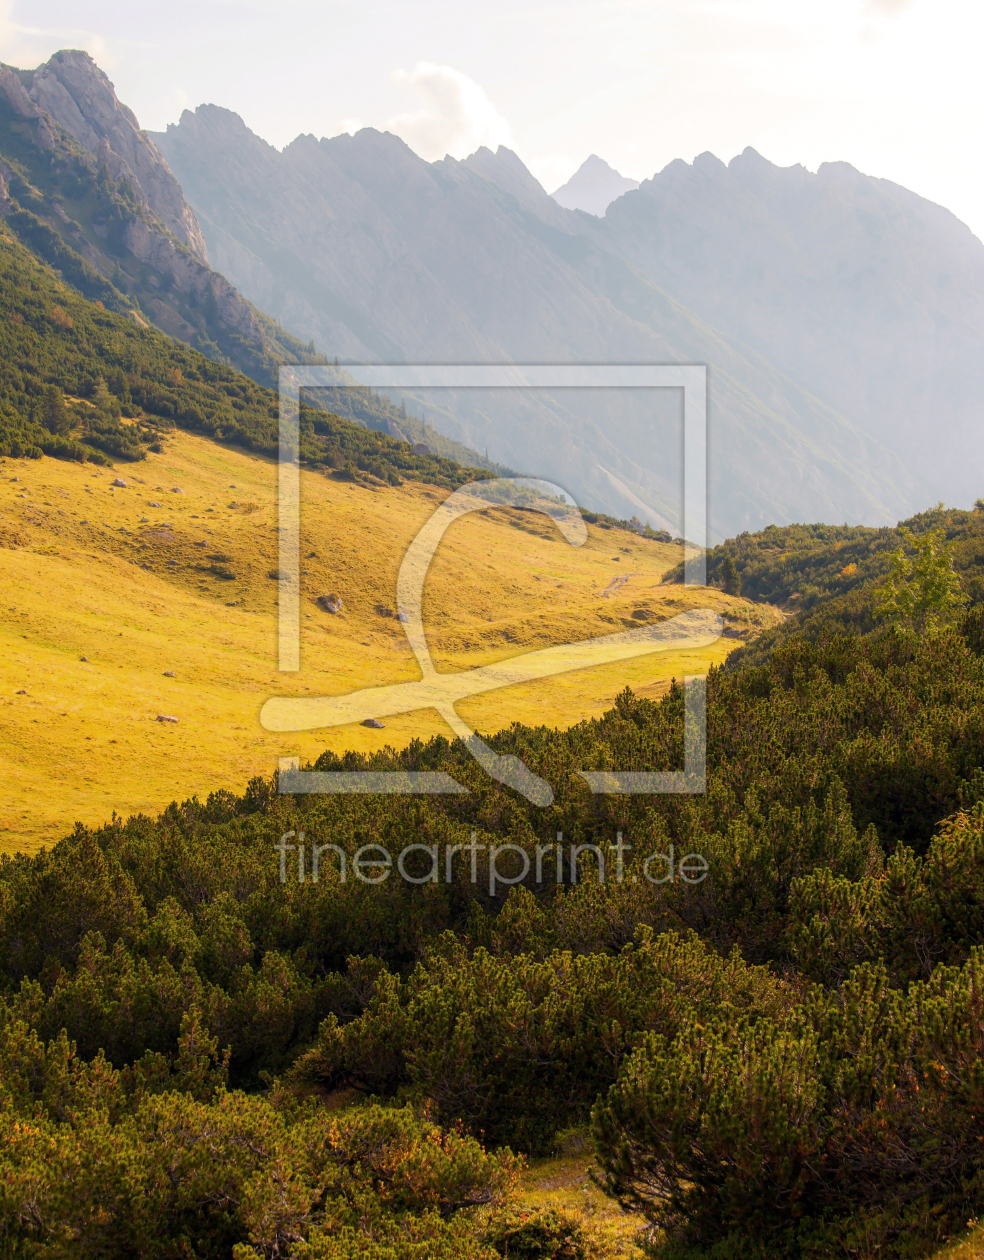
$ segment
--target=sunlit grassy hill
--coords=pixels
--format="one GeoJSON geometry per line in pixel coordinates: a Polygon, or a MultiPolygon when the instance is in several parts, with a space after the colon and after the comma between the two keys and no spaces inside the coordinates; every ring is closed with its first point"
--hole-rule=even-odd
{"type": "MultiPolygon", "coordinates": [[[[251,774],[270,774],[280,756],[400,745],[442,729],[428,711],[387,720],[383,730],[360,727],[273,736],[258,724],[259,709],[272,694],[320,695],[418,677],[401,623],[377,610],[393,608],[398,567],[406,546],[446,493],[479,474],[442,457],[415,453],[406,443],[362,425],[302,407],[302,669],[298,675],[281,675],[276,664],[278,533],[275,515],[277,395],[154,330],[86,299],[20,243],[0,233],[0,571],[5,589],[1,605],[0,730],[5,788],[0,814],[5,847],[28,847],[59,838],[76,820],[91,822],[139,810],[155,812],[174,798],[242,785],[251,774]],[[332,616],[316,600],[329,593],[342,597],[343,611],[332,616]]],[[[551,524],[531,513],[496,509],[453,525],[433,567],[424,607],[438,669],[468,669],[537,647],[595,637],[709,601],[751,625],[769,624],[778,614],[712,594],[655,589],[681,550],[598,522],[581,550],[569,546],[551,524]]],[[[670,655],[568,675],[462,703],[463,718],[488,733],[518,720],[567,724],[603,710],[626,684],[655,695],[669,677],[723,658],[726,641],[692,661],[670,655]]]]}
{"type": "MultiPolygon", "coordinates": [[[[179,431],[144,461],[111,469],[51,460],[0,460],[0,735],[5,789],[0,814],[6,848],[31,847],[60,838],[77,819],[92,824],[116,813],[155,812],[173,799],[243,785],[252,774],[271,774],[280,755],[313,758],[325,748],[370,750],[447,730],[436,714],[426,711],[388,719],[382,731],[358,726],[293,735],[268,734],[257,721],[260,707],[269,696],[334,694],[420,676],[399,621],[376,610],[394,608],[397,569],[407,544],[448,491],[416,481],[397,487],[353,483],[319,471],[302,471],[302,653],[300,674],[280,674],[276,656],[278,543],[274,460],[179,431]],[[327,593],[342,597],[343,612],[331,616],[315,601],[327,593]]],[[[432,564],[423,611],[438,669],[468,669],[542,646],[596,637],[704,604],[720,610],[739,629],[768,625],[778,613],[716,592],[660,585],[661,575],[679,559],[679,547],[589,525],[586,545],[572,548],[545,518],[508,508],[467,517],[452,526],[432,564]]],[[[625,685],[653,697],[671,678],[723,661],[733,638],[697,653],[656,655],[486,694],[459,706],[465,720],[486,733],[517,721],[564,726],[602,712],[625,685]]]]}

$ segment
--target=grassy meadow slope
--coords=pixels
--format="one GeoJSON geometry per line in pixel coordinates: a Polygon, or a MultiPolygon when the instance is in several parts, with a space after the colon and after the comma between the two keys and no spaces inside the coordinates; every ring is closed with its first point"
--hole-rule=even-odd
{"type": "MultiPolygon", "coordinates": [[[[0,235],[0,531],[3,753],[6,788],[0,821],[9,848],[55,840],[73,821],[159,808],[175,797],[241,785],[252,773],[270,773],[280,753],[315,756],[325,748],[369,750],[439,729],[425,714],[388,722],[385,732],[359,728],[299,737],[288,747],[258,726],[257,713],[267,696],[288,689],[275,667],[277,533],[274,513],[277,395],[180,343],[87,300],[11,236],[0,235]]],[[[375,412],[358,424],[301,406],[305,580],[304,669],[291,684],[312,695],[417,676],[400,623],[375,611],[393,603],[397,568],[404,548],[443,495],[477,475],[444,457],[414,454],[409,445],[374,429],[375,412]],[[331,592],[343,596],[344,613],[332,617],[313,600],[331,592]]],[[[640,623],[627,614],[669,615],[704,597],[724,608],[728,598],[652,589],[681,556],[678,548],[598,524],[582,552],[572,550],[528,513],[498,511],[454,526],[433,569],[427,612],[437,660],[454,669],[487,663],[535,645],[577,640],[640,623]],[[603,596],[616,574],[627,579],[603,596]]],[[[568,723],[602,710],[625,684],[650,690],[686,663],[668,656],[657,668],[645,660],[486,696],[462,706],[463,717],[488,732],[520,719],[568,723]]],[[[737,615],[765,625],[775,614],[735,605],[737,615]]],[[[357,406],[375,406],[374,396],[355,390],[357,406]]],[[[702,666],[722,658],[724,644],[702,657],[702,666]]]]}
{"type": "MultiPolygon", "coordinates": [[[[116,813],[156,812],[172,799],[242,786],[251,775],[271,773],[280,754],[314,758],[325,748],[368,751],[446,730],[435,714],[424,712],[388,720],[383,731],[356,726],[287,737],[265,732],[257,716],[263,701],[273,694],[331,694],[420,676],[399,622],[375,610],[392,604],[402,551],[448,490],[422,482],[369,486],[318,471],[302,472],[302,670],[292,677],[276,668],[276,462],[268,457],[177,430],[160,453],[112,470],[48,459],[0,461],[0,644],[0,732],[5,790],[0,821],[7,849],[53,842],[79,820],[92,824],[116,813]],[[322,594],[340,594],[345,611],[330,616],[315,601],[322,594]],[[178,723],[157,723],[158,714],[177,717],[178,723]],[[111,486],[119,473],[127,488],[111,486]]],[[[506,509],[456,522],[434,561],[424,600],[438,668],[468,669],[548,644],[592,637],[640,624],[630,614],[643,610],[653,619],[710,603],[740,628],[769,625],[778,614],[717,592],[660,586],[660,578],[679,560],[679,547],[592,525],[584,548],[571,548],[542,517],[506,509]]],[[[652,656],[488,694],[462,704],[462,717],[486,733],[519,721],[564,726],[603,712],[626,685],[654,697],[671,678],[721,662],[734,639],[692,655],[652,656]]]]}

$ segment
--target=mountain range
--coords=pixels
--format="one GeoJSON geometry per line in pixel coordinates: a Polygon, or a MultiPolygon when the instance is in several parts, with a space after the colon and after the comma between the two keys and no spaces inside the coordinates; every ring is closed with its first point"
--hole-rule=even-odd
{"type": "MultiPolygon", "coordinates": [[[[279,363],[472,363],[530,363],[705,363],[709,373],[709,482],[712,537],[793,520],[893,521],[934,499],[965,503],[981,491],[976,436],[984,369],[984,246],[952,214],[904,189],[842,165],[778,168],[750,149],[726,165],[709,154],[671,165],[594,214],[558,204],[508,148],[427,164],[395,136],[369,129],[324,140],[303,134],[280,152],[251,132],[235,113],[205,104],[162,133],[144,133],[103,73],[84,52],[60,52],[36,71],[0,70],[0,171],[9,227],[89,296],[148,321],[271,385],[279,363]]],[[[680,399],[673,391],[447,391],[380,399],[370,415],[357,415],[358,391],[335,389],[330,408],[472,464],[507,466],[550,478],[585,506],[679,531],[682,475],[680,399]]],[[[600,171],[590,158],[572,184],[600,171]]]]}
{"type": "MultiPolygon", "coordinates": [[[[260,139],[232,112],[207,104],[154,138],[196,210],[214,265],[282,323],[355,362],[704,362],[710,367],[711,523],[720,534],[789,519],[889,522],[931,499],[966,500],[980,491],[974,452],[984,346],[984,247],[953,215],[899,187],[833,163],[812,174],[801,167],[777,168],[750,149],[727,165],[707,154],[690,165],[679,161],[611,203],[603,218],[558,206],[511,151],[481,149],[464,161],[423,162],[397,137],[369,129],[328,139],[300,136],[280,152],[260,139]]],[[[511,395],[450,398],[454,436],[514,467],[552,477],[585,503],[677,522],[680,471],[678,403],[658,398],[511,395]]]]}

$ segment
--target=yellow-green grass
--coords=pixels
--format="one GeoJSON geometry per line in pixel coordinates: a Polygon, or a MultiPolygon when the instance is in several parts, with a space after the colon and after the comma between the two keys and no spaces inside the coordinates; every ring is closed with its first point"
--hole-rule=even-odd
{"type": "MultiPolygon", "coordinates": [[[[446,492],[411,481],[399,488],[357,485],[318,473],[302,472],[301,670],[287,675],[277,669],[277,469],[274,461],[179,432],[145,462],[104,470],[57,461],[0,460],[0,687],[0,844],[9,851],[48,845],[70,831],[75,821],[91,824],[137,812],[157,813],[171,801],[224,788],[240,791],[251,775],[270,775],[282,755],[312,760],[324,749],[367,751],[449,732],[433,710],[387,717],[383,731],[356,725],[289,735],[265,732],[257,716],[269,696],[333,694],[420,677],[400,623],[376,610],[395,605],[396,576],[405,548],[446,492]],[[332,616],[315,602],[324,593],[342,596],[344,611],[332,616]],[[127,488],[110,488],[115,476],[127,480],[127,488]]],[[[718,591],[659,585],[662,574],[680,559],[680,548],[590,526],[584,547],[572,548],[546,519],[510,509],[461,518],[446,534],[425,587],[424,617],[439,670],[470,669],[543,646],[591,638],[639,625],[634,610],[655,621],[693,607],[710,607],[751,632],[777,619],[777,611],[731,598],[718,591]]],[[[674,676],[705,672],[735,645],[726,639],[700,651],[656,654],[494,692],[460,703],[461,717],[486,734],[517,721],[563,727],[603,712],[624,686],[657,697],[674,676]]]]}
{"type": "Polygon", "coordinates": [[[976,1222],[968,1222],[968,1232],[963,1238],[948,1245],[935,1254],[932,1260],[984,1260],[984,1227],[978,1226],[976,1222]]]}
{"type": "Polygon", "coordinates": [[[594,1255],[599,1258],[623,1257],[627,1260],[641,1260],[644,1254],[641,1244],[650,1227],[641,1214],[624,1210],[613,1200],[605,1196],[594,1183],[591,1174],[596,1167],[593,1154],[585,1152],[580,1154],[567,1154],[531,1162],[524,1172],[518,1194],[509,1206],[513,1210],[545,1211],[552,1209],[577,1222],[583,1229],[594,1255]]]}
{"type": "MultiPolygon", "coordinates": [[[[597,1257],[623,1256],[630,1260],[640,1260],[644,1254],[642,1243],[650,1228],[642,1214],[621,1209],[617,1203],[603,1195],[591,1179],[596,1166],[590,1148],[581,1154],[563,1154],[552,1158],[532,1161],[524,1171],[518,1193],[509,1206],[513,1209],[534,1211],[553,1209],[575,1220],[582,1226],[597,1257]]],[[[984,1228],[972,1220],[965,1234],[936,1251],[929,1260],[984,1260],[984,1228]]],[[[870,1252],[858,1252],[874,1260],[881,1252],[881,1247],[873,1246],[870,1252]]]]}

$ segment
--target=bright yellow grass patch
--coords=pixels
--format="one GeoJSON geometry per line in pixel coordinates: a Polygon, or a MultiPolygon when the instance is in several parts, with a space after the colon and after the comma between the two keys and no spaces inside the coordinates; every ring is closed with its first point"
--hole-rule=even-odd
{"type": "MultiPolygon", "coordinates": [[[[302,473],[301,671],[281,674],[276,661],[277,596],[276,467],[272,461],[180,432],[146,462],[103,471],[56,461],[0,460],[0,764],[5,788],[0,803],[0,845],[28,850],[58,840],[77,820],[93,825],[116,813],[157,812],[171,801],[223,787],[240,791],[250,775],[273,773],[280,755],[314,759],[324,748],[369,750],[447,731],[434,711],[387,717],[384,731],[357,726],[294,735],[270,734],[259,725],[258,711],[269,696],[332,694],[420,677],[399,622],[376,611],[395,606],[396,577],[404,549],[445,493],[416,483],[375,490],[312,473],[302,473]],[[341,595],[345,612],[333,617],[314,602],[322,594],[341,595]],[[110,488],[118,475],[128,487],[110,488]]],[[[458,670],[491,663],[538,647],[590,638],[639,625],[633,610],[655,619],[706,605],[751,629],[775,619],[774,611],[714,592],[660,586],[661,575],[679,559],[679,549],[592,527],[584,547],[572,548],[544,517],[499,510],[465,517],[451,527],[434,562],[425,592],[424,617],[439,670],[458,670]]],[[[703,672],[735,645],[726,639],[703,651],[649,656],[498,691],[461,702],[461,717],[485,734],[517,721],[565,726],[602,713],[624,686],[657,697],[673,676],[703,672]]]]}
{"type": "Polygon", "coordinates": [[[642,1244],[649,1227],[641,1214],[623,1210],[616,1201],[606,1197],[593,1182],[591,1173],[596,1170],[594,1156],[587,1151],[582,1154],[556,1156],[552,1158],[532,1161],[523,1176],[520,1191],[511,1207],[535,1212],[553,1210],[578,1223],[584,1231],[594,1256],[609,1258],[622,1257],[626,1260],[642,1260],[644,1253],[642,1244]]]}

